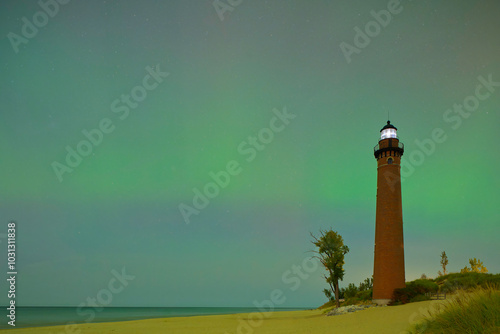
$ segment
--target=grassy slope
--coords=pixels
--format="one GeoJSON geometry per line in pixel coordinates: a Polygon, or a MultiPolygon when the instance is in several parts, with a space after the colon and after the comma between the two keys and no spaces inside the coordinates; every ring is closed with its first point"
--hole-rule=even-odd
{"type": "Polygon", "coordinates": [[[459,292],[442,305],[444,306],[441,312],[435,312],[429,317],[411,329],[413,333],[455,333],[459,334],[466,333],[500,333],[500,291],[494,287],[490,287],[485,289],[477,289],[471,292],[459,292]]]}
{"type": "Polygon", "coordinates": [[[192,317],[184,318],[169,318],[113,323],[89,324],[77,325],[80,332],[76,330],[65,332],[63,326],[34,328],[30,329],[2,330],[0,332],[8,332],[18,334],[57,334],[70,333],[93,334],[102,333],[125,334],[146,333],[150,334],[161,333],[189,334],[196,333],[218,334],[229,333],[243,333],[248,334],[252,333],[287,334],[312,333],[316,334],[337,333],[347,334],[352,333],[399,333],[406,331],[412,322],[421,318],[420,314],[429,308],[432,302],[426,301],[398,306],[373,308],[359,312],[338,316],[326,317],[321,310],[285,312],[275,312],[263,321],[259,321],[255,314],[248,314],[192,317]],[[254,320],[252,329],[238,329],[248,317],[254,320]]]}

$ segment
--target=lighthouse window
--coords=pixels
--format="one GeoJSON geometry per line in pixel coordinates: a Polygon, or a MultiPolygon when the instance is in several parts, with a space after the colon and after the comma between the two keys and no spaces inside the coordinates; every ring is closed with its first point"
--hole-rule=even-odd
{"type": "Polygon", "coordinates": [[[392,164],[393,163],[393,159],[391,158],[390,158],[387,160],[388,164],[392,164]]]}
{"type": "Polygon", "coordinates": [[[381,139],[392,138],[397,138],[397,133],[395,129],[391,128],[387,129],[386,129],[381,132],[381,139]]]}

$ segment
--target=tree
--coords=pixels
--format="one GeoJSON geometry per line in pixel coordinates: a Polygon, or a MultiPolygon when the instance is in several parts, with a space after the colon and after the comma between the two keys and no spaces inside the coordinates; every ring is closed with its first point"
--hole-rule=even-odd
{"type": "Polygon", "coordinates": [[[325,295],[328,299],[328,300],[333,302],[335,299],[333,295],[331,290],[329,289],[324,289],[323,291],[325,295]]]}
{"type": "MultiPolygon", "coordinates": [[[[448,263],[448,259],[446,254],[444,250],[441,255],[441,260],[440,262],[443,269],[443,273],[442,275],[446,275],[447,274],[446,267],[448,263]]],[[[441,273],[439,271],[440,277],[441,275],[441,273]]]]}
{"type": "Polygon", "coordinates": [[[373,288],[373,278],[366,278],[364,281],[359,284],[359,291],[365,291],[369,290],[373,288]]]}
{"type": "Polygon", "coordinates": [[[344,298],[352,298],[356,296],[356,295],[359,291],[357,286],[353,283],[349,283],[348,287],[344,289],[344,298]]]}
{"type": "Polygon", "coordinates": [[[330,287],[331,294],[324,293],[330,298],[334,296],[337,307],[340,307],[339,292],[339,280],[343,280],[344,275],[344,271],[343,267],[345,254],[349,252],[349,248],[343,243],[343,238],[336,232],[332,230],[324,231],[320,230],[320,234],[319,238],[316,237],[311,233],[313,239],[312,243],[319,249],[314,252],[318,254],[317,258],[319,259],[321,263],[327,271],[328,275],[323,275],[330,287]]]}
{"type": "MultiPolygon", "coordinates": [[[[359,286],[354,285],[356,284],[351,283],[346,287],[340,289],[339,296],[340,299],[345,298],[346,300],[349,298],[357,298],[361,300],[366,300],[366,296],[367,297],[371,298],[371,289],[373,289],[373,278],[366,278],[363,282],[359,283],[359,286]]],[[[334,298],[330,300],[334,301],[334,298]]]]}
{"type": "Polygon", "coordinates": [[[461,268],[461,273],[475,272],[478,273],[486,273],[489,271],[488,270],[479,259],[473,258],[474,259],[469,259],[469,263],[471,267],[469,269],[467,266],[462,269],[461,268]]]}

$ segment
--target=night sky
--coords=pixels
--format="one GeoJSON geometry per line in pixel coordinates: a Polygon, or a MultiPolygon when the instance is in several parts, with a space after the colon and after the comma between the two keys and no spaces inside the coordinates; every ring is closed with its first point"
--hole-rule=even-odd
{"type": "MultiPolygon", "coordinates": [[[[135,276],[121,292],[113,295],[112,306],[248,306],[268,298],[274,289],[283,290],[286,300],[281,306],[318,306],[324,303],[322,270],[294,272],[312,253],[311,232],[332,228],[340,233],[351,250],[346,257],[344,286],[372,276],[376,198],[376,162],[372,151],[389,116],[405,146],[402,170],[403,213],[407,280],[437,275],[441,251],[448,253],[450,271],[460,271],[472,256],[481,259],[490,272],[499,273],[499,197],[500,13],[499,1],[351,1],[235,1],[218,3],[219,14],[211,1],[70,1],[55,8],[54,1],[44,0],[51,15],[45,15],[37,1],[7,1],[0,3],[0,233],[7,233],[7,222],[17,220],[18,305],[78,305],[107,288],[115,270],[135,276]],[[207,201],[194,197],[207,189],[211,196],[207,201]],[[218,173],[220,186],[212,179],[218,173]]],[[[6,271],[5,234],[1,234],[0,268],[6,271]]],[[[0,304],[7,304],[7,293],[0,293],[0,304]]],[[[0,291],[8,291],[4,280],[0,291]]]]}

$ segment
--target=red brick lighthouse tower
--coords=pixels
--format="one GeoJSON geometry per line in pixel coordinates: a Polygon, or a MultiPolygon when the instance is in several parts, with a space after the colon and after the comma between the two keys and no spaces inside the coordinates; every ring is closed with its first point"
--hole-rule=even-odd
{"type": "Polygon", "coordinates": [[[401,158],[404,152],[404,146],[397,137],[397,128],[388,121],[386,125],[381,129],[381,136],[379,142],[374,149],[374,154],[377,161],[377,187],[376,218],[373,287],[373,301],[378,304],[387,304],[392,297],[394,289],[405,287],[404,247],[400,168],[401,158]]]}

